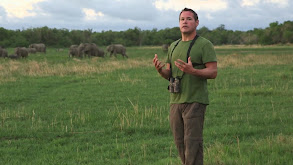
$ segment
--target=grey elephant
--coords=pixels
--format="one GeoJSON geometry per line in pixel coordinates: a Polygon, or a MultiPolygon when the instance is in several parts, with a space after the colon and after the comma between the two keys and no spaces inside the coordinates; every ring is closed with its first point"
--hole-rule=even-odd
{"type": "Polygon", "coordinates": [[[120,54],[124,57],[123,58],[125,57],[128,58],[128,56],[126,54],[126,48],[121,44],[111,44],[113,45],[109,45],[107,48],[107,52],[111,53],[110,54],[110,58],[111,57],[113,53],[116,58],[118,56],[115,54],[120,54]]]}
{"type": "Polygon", "coordinates": [[[33,54],[35,54],[37,52],[36,48],[27,48],[28,53],[33,54]]]}
{"type": "Polygon", "coordinates": [[[68,56],[71,57],[78,57],[78,45],[71,45],[69,49],[69,51],[68,56]]]}
{"type": "Polygon", "coordinates": [[[97,56],[99,55],[99,51],[97,45],[93,43],[81,43],[78,47],[78,57],[82,57],[81,58],[85,56],[86,54],[89,57],[93,56],[97,56]]]}
{"type": "Polygon", "coordinates": [[[1,47],[0,48],[0,57],[5,57],[3,58],[8,57],[8,54],[7,50],[1,47]]]}
{"type": "Polygon", "coordinates": [[[46,48],[45,44],[41,43],[37,44],[33,44],[29,45],[29,48],[35,48],[37,52],[41,52],[46,53],[46,48]]]}
{"type": "Polygon", "coordinates": [[[57,52],[63,52],[65,50],[61,48],[57,48],[56,51],[57,52]]]}
{"type": "Polygon", "coordinates": [[[12,54],[8,56],[8,58],[13,59],[18,59],[20,57],[16,54],[12,54]]]}
{"type": "Polygon", "coordinates": [[[168,50],[169,45],[167,44],[163,44],[162,47],[163,52],[167,52],[168,50]]]}
{"type": "Polygon", "coordinates": [[[16,48],[15,49],[15,54],[19,56],[19,57],[23,57],[24,58],[28,57],[28,52],[27,48],[23,47],[18,47],[16,48]]]}
{"type": "Polygon", "coordinates": [[[105,53],[103,49],[98,47],[98,52],[97,56],[100,57],[104,57],[105,55],[105,53]]]}

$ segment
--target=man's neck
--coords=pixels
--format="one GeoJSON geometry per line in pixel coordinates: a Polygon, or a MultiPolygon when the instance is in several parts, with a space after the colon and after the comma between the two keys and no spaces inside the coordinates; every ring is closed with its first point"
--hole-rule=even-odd
{"type": "Polygon", "coordinates": [[[182,37],[182,41],[188,41],[193,40],[197,33],[196,32],[195,30],[194,32],[190,33],[181,33],[182,37]]]}

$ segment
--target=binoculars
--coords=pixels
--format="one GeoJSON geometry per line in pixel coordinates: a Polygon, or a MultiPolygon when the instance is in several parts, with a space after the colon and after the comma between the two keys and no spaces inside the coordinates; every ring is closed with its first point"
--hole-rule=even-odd
{"type": "Polygon", "coordinates": [[[169,80],[169,84],[168,89],[170,93],[180,93],[180,78],[173,78],[172,76],[169,80]]]}

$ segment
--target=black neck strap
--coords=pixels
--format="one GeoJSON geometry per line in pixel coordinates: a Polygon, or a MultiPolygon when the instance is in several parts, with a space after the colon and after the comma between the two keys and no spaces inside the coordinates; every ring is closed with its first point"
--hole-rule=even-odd
{"type": "MultiPolygon", "coordinates": [[[[195,42],[199,36],[200,35],[196,35],[190,44],[189,48],[187,52],[187,63],[188,61],[188,57],[189,59],[191,49],[195,42]]],[[[181,40],[180,38],[173,48],[171,52],[171,54],[170,58],[172,58],[173,52],[178,45],[181,40]]]]}
{"type": "Polygon", "coordinates": [[[188,64],[188,59],[190,56],[190,52],[192,47],[199,36],[197,35],[196,35],[190,44],[187,54],[187,62],[188,64]]]}

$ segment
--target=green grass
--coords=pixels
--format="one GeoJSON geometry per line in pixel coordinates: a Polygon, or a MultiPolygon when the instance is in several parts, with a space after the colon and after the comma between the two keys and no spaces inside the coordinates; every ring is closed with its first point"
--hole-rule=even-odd
{"type": "MultiPolygon", "coordinates": [[[[54,48],[49,48],[46,55],[40,53],[31,55],[26,59],[13,60],[0,58],[0,164],[129,164],[137,164],[176,165],[180,163],[169,127],[169,94],[166,87],[169,83],[157,74],[152,64],[152,59],[155,53],[159,54],[159,59],[164,60],[165,56],[159,47],[132,47],[127,49],[129,60],[118,55],[118,58],[108,58],[76,59],[68,58],[67,51],[57,53],[54,48]]],[[[214,80],[209,80],[210,104],[207,109],[204,132],[204,142],[205,164],[246,164],[293,164],[293,140],[292,132],[293,82],[293,46],[247,47],[233,47],[221,47],[216,49],[219,62],[218,77],[214,80]]],[[[7,50],[13,53],[13,48],[7,50]]]]}

